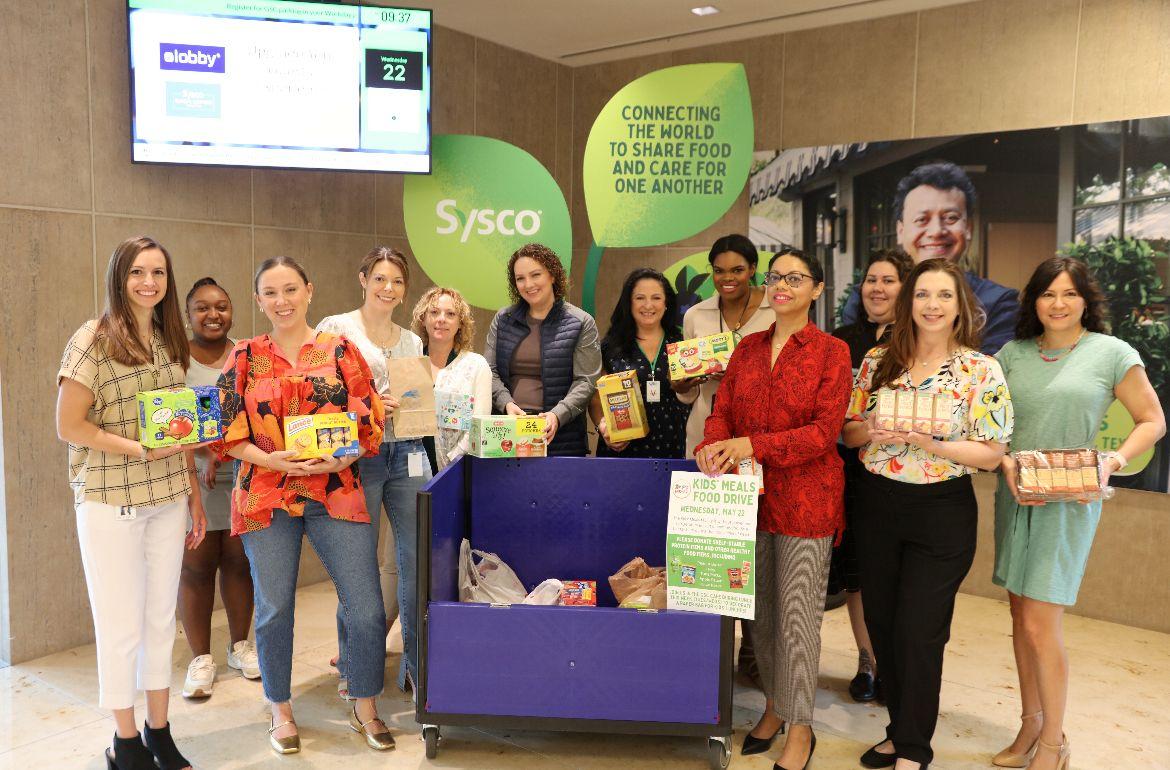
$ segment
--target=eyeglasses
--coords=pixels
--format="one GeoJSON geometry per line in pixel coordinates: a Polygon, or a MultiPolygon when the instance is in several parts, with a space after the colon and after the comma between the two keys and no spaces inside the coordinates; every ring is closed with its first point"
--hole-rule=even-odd
{"type": "Polygon", "coordinates": [[[764,276],[764,285],[770,287],[782,280],[791,288],[798,288],[804,283],[805,279],[812,279],[813,276],[795,271],[785,274],[781,274],[770,271],[764,276]]]}

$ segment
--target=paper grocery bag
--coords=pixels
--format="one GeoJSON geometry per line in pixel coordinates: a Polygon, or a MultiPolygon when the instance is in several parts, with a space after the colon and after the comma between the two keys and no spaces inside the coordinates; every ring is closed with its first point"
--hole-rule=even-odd
{"type": "Polygon", "coordinates": [[[619,604],[631,599],[649,597],[649,608],[666,609],[666,590],[665,567],[649,567],[642,557],[636,557],[624,565],[613,575],[609,576],[609,584],[619,604]]]}
{"type": "Polygon", "coordinates": [[[434,394],[429,357],[412,358],[389,358],[386,363],[390,387],[389,395],[399,400],[400,405],[391,415],[395,438],[415,438],[435,435],[437,426],[434,394]]]}

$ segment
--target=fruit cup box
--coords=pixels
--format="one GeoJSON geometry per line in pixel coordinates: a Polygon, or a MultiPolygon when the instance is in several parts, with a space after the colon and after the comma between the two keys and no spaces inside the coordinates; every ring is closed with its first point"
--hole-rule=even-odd
{"type": "Polygon", "coordinates": [[[564,581],[560,596],[562,605],[569,606],[597,606],[596,581],[588,580],[570,580],[564,581]]]}
{"type": "Polygon", "coordinates": [[[670,380],[677,381],[717,373],[725,371],[735,346],[735,339],[732,332],[722,332],[713,335],[670,343],[666,347],[668,359],[670,380]]]}
{"type": "Polygon", "coordinates": [[[610,442],[622,442],[645,437],[649,432],[648,424],[640,386],[636,370],[610,374],[600,377],[597,382],[597,389],[606,422],[610,442]]]}
{"type": "Polygon", "coordinates": [[[145,447],[152,448],[209,441],[220,438],[221,432],[220,426],[221,414],[218,388],[214,386],[180,387],[141,392],[137,396],[139,419],[139,440],[145,447]]]}
{"type": "Polygon", "coordinates": [[[469,454],[476,457],[489,458],[545,457],[547,449],[544,438],[546,418],[534,416],[496,416],[472,416],[469,434],[469,454]]]}
{"type": "Polygon", "coordinates": [[[356,413],[351,412],[329,413],[288,417],[284,418],[284,436],[286,449],[299,451],[294,459],[304,459],[334,457],[359,456],[363,453],[358,440],[358,430],[356,413]]]}

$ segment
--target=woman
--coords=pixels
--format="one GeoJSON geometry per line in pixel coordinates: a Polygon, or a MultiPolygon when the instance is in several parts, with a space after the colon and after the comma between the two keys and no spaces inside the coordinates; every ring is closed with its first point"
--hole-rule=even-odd
{"type": "Polygon", "coordinates": [[[440,470],[467,452],[471,415],[490,415],[492,406],[491,391],[492,384],[491,371],[485,358],[471,350],[474,340],[474,321],[470,307],[457,290],[433,286],[420,298],[413,311],[412,330],[421,338],[430,362],[437,405],[452,404],[451,420],[459,424],[450,426],[440,425],[436,437],[436,459],[440,470]],[[469,409],[454,404],[465,397],[470,397],[469,409]]]}
{"type": "Polygon", "coordinates": [[[546,420],[545,438],[549,456],[583,456],[587,455],[585,413],[600,371],[600,354],[596,324],[591,315],[566,301],[568,278],[558,256],[546,246],[534,243],[523,246],[511,255],[506,270],[513,304],[500,310],[493,319],[487,334],[485,357],[493,373],[493,401],[496,412],[512,415],[537,414],[546,420]]]}
{"type": "MultiPolygon", "coordinates": [[[[1107,333],[1107,301],[1085,265],[1076,259],[1056,257],[1043,262],[1024,288],[1015,339],[1003,347],[998,356],[1011,391],[1019,426],[1012,438],[1011,450],[1093,448],[1095,435],[1110,404],[1116,397],[1134,418],[1135,427],[1117,451],[1105,454],[1102,483],[1166,434],[1166,419],[1138,353],[1131,346],[1107,333]]],[[[1022,699],[1022,725],[1014,742],[994,757],[993,764],[1003,767],[1066,768],[1069,762],[1069,745],[1062,732],[1068,685],[1068,662],[1061,635],[1064,608],[1075,603],[1101,511],[1101,502],[1019,503],[1016,497],[1016,462],[1005,454],[996,499],[996,560],[993,581],[1008,590],[1013,626],[1013,643],[1022,699]]]]}
{"type": "Polygon", "coordinates": [[[765,712],[743,743],[742,754],[766,752],[786,724],[791,726],[776,770],[799,770],[808,764],[816,745],[812,724],[820,649],[820,630],[833,537],[842,529],[844,478],[835,442],[849,401],[851,374],[847,345],[818,330],[809,319],[810,306],[824,292],[823,268],[814,257],[788,249],[773,257],[764,283],[775,321],[769,329],[746,336],[734,351],[695,456],[701,470],[709,475],[735,470],[742,460],[752,457],[763,466],[764,492],[758,515],[756,555],[757,599],[753,633],[766,701],[765,712]]]}
{"type": "Polygon", "coordinates": [[[232,534],[240,535],[251,566],[256,605],[256,639],[265,695],[270,704],[269,744],[279,755],[300,751],[300,738],[292,711],[290,690],[295,593],[302,541],[306,535],[334,583],[342,603],[349,646],[344,662],[355,701],[349,724],[375,750],[393,749],[394,739],[377,714],[376,697],[384,689],[385,619],[378,581],[375,539],[358,475],[350,468],[358,456],[297,459],[298,451],[284,449],[283,422],[291,416],[356,412],[361,450],[370,457],[379,450],[384,422],[383,404],[373,389],[370,370],[354,343],[333,334],[315,332],[305,321],[314,290],[301,266],[289,257],[273,257],[261,263],[254,279],[256,301],[273,330],[235,345],[218,383],[223,395],[224,451],[242,461],[232,498],[232,534]]]}
{"type": "Polygon", "coordinates": [[[112,710],[116,725],[112,748],[104,752],[109,770],[179,770],[190,766],[171,738],[168,707],[176,603],[184,548],[195,549],[203,540],[206,523],[191,456],[194,444],[149,449],[138,440],[137,393],[144,391],[183,385],[188,356],[170,255],[157,241],[142,235],[122,242],[113,252],[106,271],[106,306],[100,318],[86,322],[68,341],[58,375],[57,434],[69,444],[69,477],[74,494],[79,541],[95,629],[101,707],[112,710]],[[146,690],[147,721],[142,738],[136,727],[134,705],[137,689],[146,690]],[[193,526],[186,532],[188,513],[193,526]]]}
{"type": "MultiPolygon", "coordinates": [[[[423,356],[422,344],[418,336],[393,321],[393,312],[402,304],[408,290],[409,268],[404,254],[394,249],[379,245],[366,254],[359,266],[358,277],[363,294],[363,306],[346,314],[325,317],[318,325],[318,331],[342,335],[355,345],[370,367],[380,400],[388,417],[377,456],[363,457],[358,465],[368,510],[375,525],[369,532],[377,546],[383,505],[392,529],[383,542],[386,549],[381,560],[380,577],[388,629],[396,614],[400,617],[403,651],[397,679],[399,690],[405,690],[408,677],[412,687],[417,678],[416,593],[417,536],[415,524],[417,491],[432,477],[421,438],[397,439],[390,418],[400,402],[391,396],[387,359],[423,356]]],[[[337,613],[339,647],[338,668],[340,673],[339,694],[348,699],[348,678],[345,666],[347,641],[342,606],[339,602],[337,613]]]]}
{"type": "Polygon", "coordinates": [[[677,399],[663,392],[663,382],[670,382],[665,345],[682,339],[677,324],[677,300],[674,290],[662,274],[649,268],[639,268],[628,275],[611,316],[609,331],[601,343],[602,369],[605,374],[636,370],[642,393],[649,430],[647,437],[623,442],[611,442],[599,398],[595,393],[590,402],[590,415],[602,439],[597,448],[598,457],[664,458],[683,459],[685,450],[685,421],[689,408],[677,399]]]}
{"type": "MultiPolygon", "coordinates": [[[[193,657],[188,666],[183,695],[188,698],[209,697],[213,691],[216,667],[211,651],[211,623],[217,571],[229,629],[227,664],[250,679],[260,678],[259,665],[254,645],[248,638],[253,608],[253,590],[247,558],[240,539],[231,536],[230,492],[234,476],[232,465],[220,463],[214,451],[204,449],[194,454],[202,502],[207,518],[207,535],[201,544],[184,554],[179,591],[179,613],[193,657]]],[[[227,336],[232,326],[233,307],[230,298],[213,278],[205,277],[195,282],[185,299],[188,323],[192,333],[186,380],[188,386],[214,386],[235,342],[227,336]]]]}
{"type": "Polygon", "coordinates": [[[978,352],[982,313],[960,268],[944,259],[929,259],[914,267],[895,303],[895,317],[889,342],[867,353],[858,372],[844,431],[845,446],[859,448],[864,469],[857,479],[853,520],[861,580],[865,590],[864,615],[882,678],[889,719],[885,740],[865,752],[860,762],[867,767],[925,768],[933,758],[930,743],[937,720],[944,648],[949,635],[955,596],[974,559],[978,511],[970,477],[977,469],[990,470],[998,467],[1012,432],[1013,419],[1010,398],[999,365],[992,357],[978,352]],[[880,394],[890,390],[907,390],[939,399],[950,412],[950,431],[938,437],[919,432],[878,429],[873,419],[880,394]]]}
{"type": "MultiPolygon", "coordinates": [[[[834,548],[830,571],[828,592],[832,595],[844,590],[851,627],[859,655],[857,673],[848,686],[849,695],[857,702],[868,702],[880,697],[880,682],[868,633],[865,625],[853,531],[849,525],[855,505],[856,475],[862,469],[857,454],[838,443],[839,451],[845,464],[846,488],[846,526],[839,545],[834,548]]],[[[902,253],[892,250],[881,250],[871,254],[860,290],[864,312],[861,321],[835,328],[833,335],[849,344],[852,367],[856,371],[869,350],[886,338],[893,322],[895,302],[902,284],[912,268],[910,260],[902,253]]]]}

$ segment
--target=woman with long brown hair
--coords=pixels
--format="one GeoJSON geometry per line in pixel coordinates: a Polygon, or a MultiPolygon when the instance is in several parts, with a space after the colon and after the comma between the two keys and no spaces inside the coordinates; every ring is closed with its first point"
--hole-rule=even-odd
{"type": "Polygon", "coordinates": [[[142,236],[125,240],[113,251],[106,273],[106,308],[98,319],[86,322],[69,340],[58,375],[57,433],[69,446],[69,479],[74,492],[79,541],[95,628],[101,707],[113,710],[116,727],[112,750],[105,751],[110,770],[179,769],[189,767],[170,735],[168,706],[177,596],[184,544],[193,549],[203,540],[206,523],[190,452],[196,443],[148,449],[138,438],[138,392],[183,385],[188,352],[169,253],[153,238],[142,236]],[[146,691],[147,718],[144,743],[136,727],[134,704],[138,689],[146,691]],[[193,525],[187,534],[188,513],[193,525]]]}
{"type": "Polygon", "coordinates": [[[970,476],[978,469],[993,470],[999,465],[1013,428],[1013,413],[1006,384],[996,359],[978,352],[983,316],[961,270],[946,259],[929,259],[915,266],[896,301],[894,323],[889,342],[867,354],[858,372],[844,430],[845,445],[862,449],[857,509],[854,518],[861,581],[865,588],[864,614],[883,682],[889,718],[885,739],[861,756],[862,765],[910,770],[927,766],[933,757],[930,743],[937,721],[943,657],[958,589],[972,563],[976,547],[977,507],[970,476]],[[911,425],[877,425],[877,412],[885,412],[891,396],[898,405],[910,403],[911,425]],[[929,406],[931,419],[924,426],[914,412],[929,406]]]}

